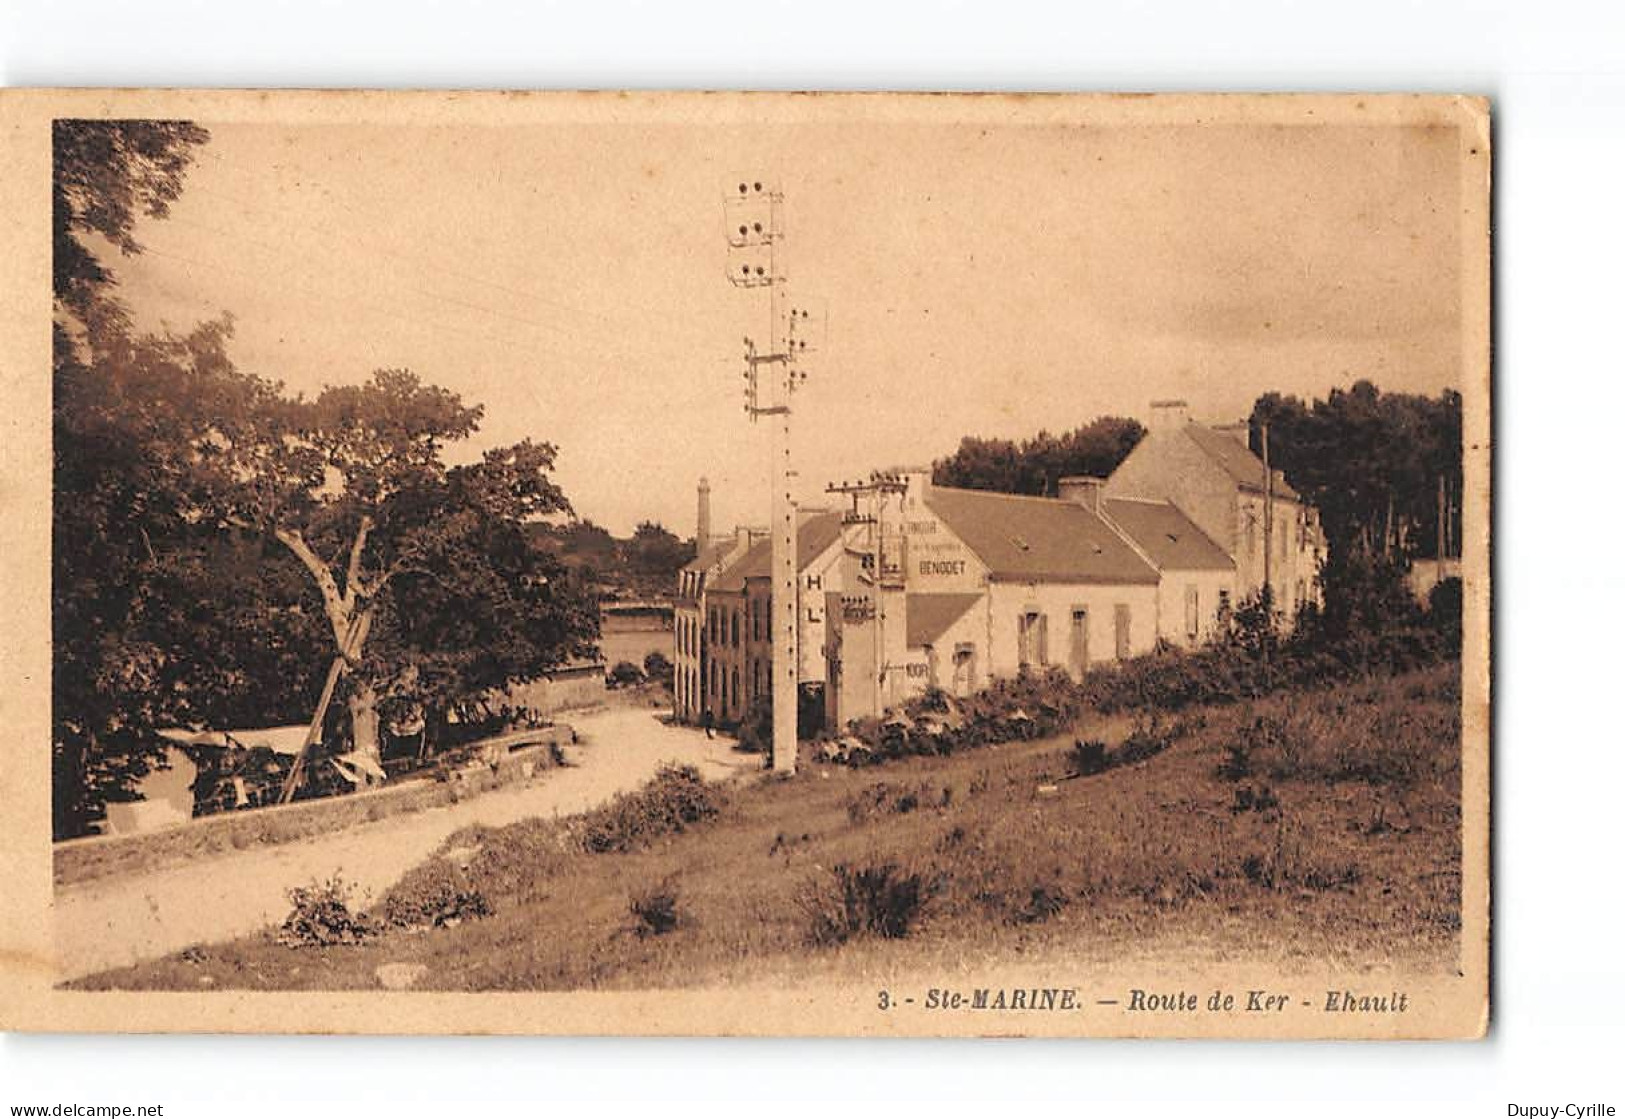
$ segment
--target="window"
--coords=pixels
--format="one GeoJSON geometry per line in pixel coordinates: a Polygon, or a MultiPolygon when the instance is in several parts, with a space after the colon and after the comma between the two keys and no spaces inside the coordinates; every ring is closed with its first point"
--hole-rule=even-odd
{"type": "Polygon", "coordinates": [[[1126,660],[1130,655],[1131,615],[1129,604],[1116,604],[1114,608],[1115,652],[1117,659],[1126,660]]]}
{"type": "Polygon", "coordinates": [[[1185,624],[1187,637],[1193,640],[1198,637],[1200,625],[1199,590],[1197,586],[1193,584],[1185,587],[1185,624]]]}
{"type": "Polygon", "coordinates": [[[738,648],[740,641],[740,612],[736,607],[731,613],[731,643],[733,647],[738,648]]]}
{"type": "Polygon", "coordinates": [[[1046,665],[1048,661],[1047,630],[1047,616],[1038,611],[1030,609],[1018,618],[1018,638],[1019,664],[1022,669],[1046,665]]]}
{"type": "Polygon", "coordinates": [[[953,671],[952,689],[955,696],[965,697],[970,695],[975,686],[976,655],[974,644],[960,643],[955,646],[953,657],[953,671]]]}
{"type": "Polygon", "coordinates": [[[1070,643],[1070,665],[1074,674],[1079,677],[1087,670],[1089,661],[1088,622],[1088,611],[1086,607],[1076,606],[1071,609],[1070,643]]]}

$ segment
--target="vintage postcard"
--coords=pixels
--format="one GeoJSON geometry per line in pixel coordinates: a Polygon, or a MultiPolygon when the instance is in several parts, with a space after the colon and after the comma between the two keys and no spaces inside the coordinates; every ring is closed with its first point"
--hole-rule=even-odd
{"type": "Polygon", "coordinates": [[[40,91],[0,93],[4,410],[0,489],[7,538],[0,828],[0,1025],[18,1030],[1469,1038],[1489,1016],[1490,113],[1482,98],[1434,96],[1109,96],[40,91]]]}

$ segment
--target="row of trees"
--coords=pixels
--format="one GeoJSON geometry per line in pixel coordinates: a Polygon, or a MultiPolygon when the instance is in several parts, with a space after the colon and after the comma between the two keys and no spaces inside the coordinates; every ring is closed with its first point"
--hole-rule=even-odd
{"type": "Polygon", "coordinates": [[[1306,401],[1270,392],[1257,399],[1249,419],[1251,446],[1259,452],[1263,425],[1268,424],[1272,465],[1282,469],[1288,481],[1317,507],[1334,556],[1373,552],[1398,561],[1435,556],[1442,534],[1448,554],[1460,552],[1462,478],[1462,400],[1459,392],[1446,390],[1436,397],[1383,391],[1364,379],[1345,390],[1333,388],[1324,400],[1306,401]]]}
{"type": "Polygon", "coordinates": [[[58,121],[54,131],[53,816],[58,837],[84,833],[108,800],[123,797],[160,748],[153,729],[174,724],[226,726],[308,720],[327,681],[336,680],[339,700],[329,732],[376,756],[380,721],[478,707],[489,692],[595,651],[597,603],[557,557],[531,542],[530,522],[570,514],[569,502],[551,478],[556,448],[531,440],[487,452],[474,464],[448,466],[445,450],[476,432],[482,410],[402,369],[377,371],[364,384],[332,385],[310,400],[235,367],[229,356],[230,319],[207,323],[186,334],[142,335],[133,330],[112,269],[95,250],[137,254],[136,218],[163,218],[207,132],[186,122],[58,121]]]}
{"type": "Polygon", "coordinates": [[[1107,476],[1126,458],[1146,432],[1142,425],[1132,419],[1107,416],[1058,436],[1045,431],[1022,441],[965,436],[954,454],[933,463],[933,481],[941,485],[1038,496],[1056,496],[1058,479],[1072,475],[1107,476]]]}
{"type": "Polygon", "coordinates": [[[665,597],[671,593],[678,570],[696,555],[693,540],[684,541],[658,522],[641,521],[629,538],[619,538],[587,518],[560,523],[538,523],[531,528],[536,543],[554,554],[584,582],[597,587],[607,596],[665,597]]]}

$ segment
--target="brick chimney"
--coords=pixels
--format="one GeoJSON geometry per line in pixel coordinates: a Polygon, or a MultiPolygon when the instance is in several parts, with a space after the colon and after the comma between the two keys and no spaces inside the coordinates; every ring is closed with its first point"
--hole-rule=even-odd
{"type": "Polygon", "coordinates": [[[932,485],[931,467],[909,466],[895,468],[890,472],[899,475],[907,485],[905,501],[909,506],[918,505],[930,493],[932,485]]]}
{"type": "Polygon", "coordinates": [[[702,550],[706,547],[711,538],[710,486],[707,478],[703,476],[699,479],[697,491],[697,514],[695,538],[696,548],[702,550]]]}
{"type": "Polygon", "coordinates": [[[1150,407],[1150,420],[1148,426],[1151,431],[1166,430],[1180,430],[1189,421],[1189,407],[1187,401],[1180,399],[1151,400],[1150,407]]]}
{"type": "Polygon", "coordinates": [[[1105,479],[1090,476],[1076,475],[1059,478],[1057,484],[1059,499],[1083,505],[1096,513],[1100,512],[1105,479]]]}

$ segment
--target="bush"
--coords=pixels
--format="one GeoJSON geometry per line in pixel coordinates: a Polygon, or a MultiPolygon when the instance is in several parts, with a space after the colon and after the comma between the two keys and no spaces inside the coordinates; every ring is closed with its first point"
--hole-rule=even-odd
{"type": "Polygon", "coordinates": [[[640,937],[665,935],[677,928],[681,920],[678,908],[678,891],[669,879],[656,885],[645,887],[629,896],[628,909],[634,920],[633,931],[640,937]]]}
{"type": "Polygon", "coordinates": [[[290,947],[324,947],[348,944],[358,944],[377,934],[377,926],[364,914],[351,912],[348,903],[352,888],[336,875],[323,883],[312,882],[309,886],[291,888],[286,893],[292,909],[281,925],[276,935],[277,943],[290,947]]]}
{"type": "Polygon", "coordinates": [[[746,752],[764,754],[770,752],[772,745],[772,727],[773,715],[771,694],[759,694],[753,698],[737,730],[738,748],[746,752]]]}
{"type": "Polygon", "coordinates": [[[1028,887],[1024,901],[1014,910],[1013,917],[1019,923],[1040,923],[1057,915],[1064,907],[1068,899],[1064,891],[1058,886],[1045,883],[1036,883],[1028,887]]]}
{"type": "Polygon", "coordinates": [[[1076,740],[1068,752],[1067,759],[1069,771],[1078,776],[1091,776],[1102,772],[1107,768],[1106,743],[1096,740],[1076,740]]]}
{"type": "Polygon", "coordinates": [[[413,869],[386,895],[379,910],[383,923],[394,928],[416,928],[454,926],[465,920],[479,919],[491,915],[492,910],[483,892],[473,884],[466,871],[441,859],[435,859],[413,869]]]}
{"type": "Polygon", "coordinates": [[[881,781],[852,795],[846,801],[847,816],[853,824],[860,823],[875,815],[906,814],[921,808],[947,808],[952,800],[951,787],[938,787],[928,782],[920,782],[908,785],[894,785],[881,781]]]}
{"type": "Polygon", "coordinates": [[[648,680],[661,685],[669,689],[673,686],[675,669],[671,661],[660,650],[651,650],[643,659],[643,673],[648,680]]]}
{"type": "Polygon", "coordinates": [[[838,946],[859,935],[876,935],[889,939],[906,938],[920,915],[928,896],[923,875],[904,872],[894,864],[880,864],[856,869],[841,863],[824,879],[815,879],[805,884],[797,900],[807,922],[807,940],[816,946],[838,946]]]}
{"type": "Polygon", "coordinates": [[[1159,723],[1154,719],[1136,726],[1124,740],[1112,758],[1117,765],[1127,765],[1146,760],[1168,749],[1174,737],[1162,729],[1159,723]]]}
{"type": "Polygon", "coordinates": [[[644,678],[643,671],[636,665],[629,661],[620,661],[615,664],[606,675],[606,686],[612,689],[637,685],[643,682],[644,678]]]}
{"type": "Polygon", "coordinates": [[[639,791],[618,796],[613,802],[587,815],[581,823],[580,846],[590,853],[624,852],[644,847],[659,837],[681,832],[694,825],[717,816],[723,806],[723,795],[717,787],[706,783],[697,769],[690,765],[666,765],[639,791]]]}

